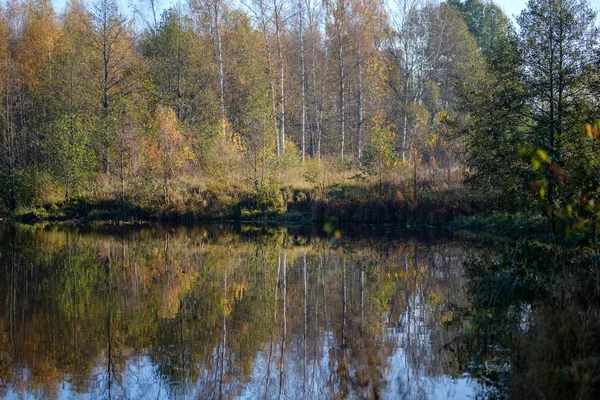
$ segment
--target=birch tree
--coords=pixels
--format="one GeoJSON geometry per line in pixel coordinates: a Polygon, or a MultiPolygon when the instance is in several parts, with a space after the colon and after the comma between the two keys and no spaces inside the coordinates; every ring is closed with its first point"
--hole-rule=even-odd
{"type": "Polygon", "coordinates": [[[339,155],[342,166],[344,162],[346,113],[346,92],[345,57],[345,48],[347,38],[348,24],[349,5],[347,0],[325,0],[325,6],[327,11],[328,23],[328,30],[334,47],[337,67],[338,98],[339,144],[339,155]]]}
{"type": "Polygon", "coordinates": [[[113,97],[131,65],[132,59],[132,41],[127,20],[121,13],[116,0],[99,0],[92,6],[92,24],[94,35],[94,48],[100,57],[101,67],[101,74],[100,85],[101,89],[102,125],[100,149],[102,153],[103,166],[105,173],[110,174],[110,153],[111,135],[116,129],[116,121],[111,114],[111,102],[113,97]]]}
{"type": "Polygon", "coordinates": [[[323,8],[321,2],[317,0],[306,0],[305,5],[307,25],[307,33],[310,44],[310,82],[309,93],[312,113],[308,115],[310,121],[309,125],[310,133],[310,144],[311,156],[321,158],[321,144],[323,125],[323,112],[325,88],[325,80],[327,65],[327,54],[323,55],[323,48],[326,52],[326,47],[322,45],[321,29],[323,13],[323,8]],[[324,74],[318,65],[322,65],[325,69],[324,74]],[[319,62],[319,56],[322,56],[322,62],[319,62]]]}
{"type": "Polygon", "coordinates": [[[278,154],[279,156],[285,152],[286,142],[286,122],[285,89],[284,66],[283,48],[282,39],[285,21],[287,16],[285,14],[286,10],[287,0],[272,0],[272,20],[274,25],[279,74],[279,96],[278,100],[279,106],[278,130],[280,135],[278,154]]]}
{"type": "Polygon", "coordinates": [[[400,105],[401,127],[400,143],[401,157],[404,163],[407,159],[407,151],[409,147],[409,105],[413,102],[419,103],[422,95],[426,69],[426,49],[428,44],[427,37],[428,33],[425,26],[422,11],[423,3],[419,0],[398,0],[394,5],[396,12],[389,11],[391,27],[388,37],[388,49],[391,60],[398,69],[400,76],[399,82],[392,78],[388,80],[394,91],[400,105]]]}
{"type": "Polygon", "coordinates": [[[379,84],[380,77],[373,73],[373,65],[379,64],[377,56],[382,42],[386,21],[383,5],[379,0],[353,0],[351,4],[352,12],[352,19],[351,34],[353,39],[355,62],[353,66],[355,78],[356,117],[356,135],[355,139],[356,157],[361,161],[363,157],[365,123],[375,114],[382,110],[372,110],[367,116],[366,111],[368,96],[376,92],[373,88],[379,84]],[[374,80],[370,79],[369,75],[373,75],[374,80]]]}
{"type": "Polygon", "coordinates": [[[303,0],[298,0],[297,5],[297,13],[299,34],[301,66],[300,70],[301,90],[301,142],[302,162],[305,163],[306,151],[306,84],[305,59],[304,36],[304,11],[303,0]]]}
{"type": "Polygon", "coordinates": [[[276,92],[273,71],[273,52],[271,40],[270,4],[269,6],[268,0],[253,0],[245,4],[252,14],[257,22],[262,38],[264,46],[266,59],[266,66],[269,83],[269,93],[271,100],[272,113],[275,118],[273,120],[273,126],[276,133],[275,137],[277,154],[279,155],[281,151],[281,139],[278,118],[276,92]]]}
{"type": "Polygon", "coordinates": [[[199,15],[201,24],[208,26],[208,30],[212,39],[214,48],[214,54],[217,65],[217,78],[219,90],[219,99],[221,115],[221,127],[223,139],[227,141],[227,122],[225,98],[224,56],[222,42],[222,21],[227,10],[227,6],[224,0],[190,0],[190,7],[199,15]]]}

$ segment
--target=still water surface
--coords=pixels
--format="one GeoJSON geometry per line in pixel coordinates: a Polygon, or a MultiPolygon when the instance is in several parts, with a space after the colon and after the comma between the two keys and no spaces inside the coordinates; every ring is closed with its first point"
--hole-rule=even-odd
{"type": "Polygon", "coordinates": [[[467,326],[448,323],[467,307],[463,263],[469,252],[466,243],[444,236],[416,235],[393,231],[338,232],[330,236],[318,230],[229,226],[116,228],[86,229],[0,225],[0,398],[103,398],[126,399],[188,398],[276,398],[299,399],[360,398],[451,399],[473,398],[483,394],[483,386],[468,375],[466,361],[457,340],[467,326]]]}

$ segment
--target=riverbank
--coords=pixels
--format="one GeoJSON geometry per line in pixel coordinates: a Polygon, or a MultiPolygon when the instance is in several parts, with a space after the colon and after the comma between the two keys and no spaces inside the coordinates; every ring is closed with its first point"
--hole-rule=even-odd
{"type": "Polygon", "coordinates": [[[331,185],[325,188],[296,188],[290,187],[250,190],[201,190],[182,196],[174,196],[168,201],[160,199],[142,204],[131,198],[120,199],[112,197],[98,198],[83,197],[66,202],[47,203],[40,207],[18,208],[11,212],[4,212],[4,219],[29,224],[48,222],[66,225],[142,225],[150,223],[190,224],[205,222],[218,222],[285,225],[319,224],[337,226],[346,225],[399,225],[405,228],[443,228],[462,235],[487,235],[493,238],[510,238],[535,237],[544,241],[551,241],[555,239],[547,218],[537,214],[500,212],[489,209],[474,197],[464,188],[440,189],[420,187],[415,191],[413,185],[388,183],[383,185],[369,184],[331,185]]]}
{"type": "Polygon", "coordinates": [[[475,203],[469,199],[464,189],[417,191],[398,185],[333,185],[326,188],[300,189],[288,188],[247,191],[223,191],[219,193],[207,190],[191,195],[184,199],[174,199],[146,204],[138,204],[132,199],[119,199],[109,198],[99,199],[81,198],[65,202],[53,203],[34,208],[17,208],[5,216],[20,222],[33,223],[45,221],[84,223],[108,221],[152,221],[175,222],[218,221],[297,223],[307,223],[333,221],[337,223],[398,223],[410,225],[445,226],[458,217],[473,215],[476,211],[475,203]]]}

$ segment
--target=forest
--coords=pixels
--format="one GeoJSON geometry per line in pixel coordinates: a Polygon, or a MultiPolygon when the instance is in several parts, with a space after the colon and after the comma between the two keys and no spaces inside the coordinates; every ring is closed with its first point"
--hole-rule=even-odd
{"type": "Polygon", "coordinates": [[[599,163],[597,139],[600,133],[600,52],[597,14],[585,0],[530,0],[514,21],[495,4],[487,1],[361,0],[191,0],[163,10],[155,0],[139,0],[126,11],[116,0],[70,1],[59,14],[48,0],[8,0],[0,9],[0,186],[0,214],[31,220],[80,218],[241,219],[280,218],[294,220],[444,224],[458,217],[486,213],[516,213],[547,219],[554,227],[566,220],[570,230],[595,223],[599,163]]]}

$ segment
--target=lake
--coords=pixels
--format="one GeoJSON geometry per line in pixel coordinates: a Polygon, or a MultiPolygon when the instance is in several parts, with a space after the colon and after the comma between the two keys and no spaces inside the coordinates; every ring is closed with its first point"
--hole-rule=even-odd
{"type": "MultiPolygon", "coordinates": [[[[485,360],[477,350],[477,319],[472,306],[474,276],[465,272],[465,260],[489,253],[489,249],[443,233],[410,233],[394,227],[341,229],[320,226],[297,228],[230,225],[72,228],[53,226],[0,225],[0,396],[12,398],[249,398],[327,399],[346,398],[461,399],[494,395],[509,363],[502,360],[502,348],[485,360]]],[[[522,327],[531,308],[512,309],[522,327]]]]}

